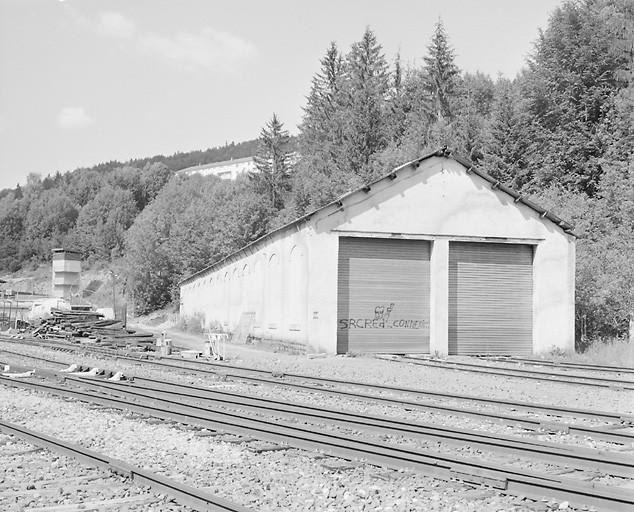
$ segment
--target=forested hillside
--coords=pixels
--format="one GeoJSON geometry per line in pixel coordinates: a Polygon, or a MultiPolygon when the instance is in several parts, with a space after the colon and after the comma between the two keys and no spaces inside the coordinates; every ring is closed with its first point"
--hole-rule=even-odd
{"type": "Polygon", "coordinates": [[[26,185],[0,191],[0,271],[11,272],[30,264],[50,260],[52,247],[68,246],[80,249],[86,258],[107,259],[123,255],[125,233],[140,212],[149,204],[177,170],[196,165],[252,156],[257,148],[259,142],[255,139],[200,151],[131,160],[125,163],[113,161],[75,170],[64,174],[57,172],[43,177],[37,174],[29,175],[26,185]]]}
{"type": "Polygon", "coordinates": [[[124,257],[128,269],[127,288],[139,312],[146,312],[176,300],[179,280],[282,224],[324,204],[397,165],[445,145],[476,163],[480,168],[575,224],[579,239],[577,247],[577,324],[580,339],[626,335],[634,314],[634,20],[632,0],[587,0],[562,3],[536,38],[534,48],[523,71],[512,80],[478,73],[466,73],[457,67],[450,36],[439,22],[432,38],[420,51],[421,66],[404,67],[398,57],[388,60],[370,27],[351,48],[342,49],[332,42],[316,66],[297,141],[291,140],[276,115],[263,127],[257,147],[258,173],[230,183],[209,177],[171,178],[176,161],[193,165],[208,160],[209,152],[99,166],[41,180],[33,179],[22,189],[4,192],[0,204],[0,266],[11,271],[30,260],[47,259],[51,246],[69,244],[79,247],[87,257],[103,258],[124,257]]]}

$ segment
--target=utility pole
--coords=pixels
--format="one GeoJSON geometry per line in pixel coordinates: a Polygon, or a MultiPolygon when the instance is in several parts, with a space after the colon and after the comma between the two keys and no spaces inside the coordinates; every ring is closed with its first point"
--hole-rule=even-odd
{"type": "Polygon", "coordinates": [[[115,280],[117,276],[112,269],[108,271],[111,273],[112,279],[112,290],[113,310],[113,318],[116,319],[116,295],[115,284],[115,280]]]}

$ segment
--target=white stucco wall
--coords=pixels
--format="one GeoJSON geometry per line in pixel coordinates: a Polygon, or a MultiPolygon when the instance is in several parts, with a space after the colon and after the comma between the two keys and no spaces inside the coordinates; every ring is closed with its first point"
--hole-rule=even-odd
{"type": "Polygon", "coordinates": [[[400,170],[394,180],[387,179],[373,185],[368,192],[359,192],[344,198],[341,205],[327,207],[299,226],[293,226],[258,243],[219,268],[197,277],[183,286],[181,291],[182,315],[200,314],[206,323],[219,323],[227,330],[236,330],[243,312],[256,312],[256,323],[252,330],[255,337],[308,344],[310,350],[336,352],[338,236],[393,237],[431,240],[431,298],[430,347],[432,352],[447,353],[447,296],[448,248],[451,241],[489,241],[499,243],[521,243],[534,245],[534,285],[533,338],[534,353],[556,347],[571,351],[574,347],[574,238],[532,209],[499,190],[493,190],[489,182],[474,174],[468,174],[463,166],[453,159],[433,157],[424,161],[417,170],[411,167],[400,170]],[[239,299],[224,291],[225,301],[220,300],[226,275],[242,290],[239,299]],[[272,257],[279,262],[279,267],[268,267],[272,257]],[[265,306],[258,307],[260,294],[265,306]]]}
{"type": "Polygon", "coordinates": [[[299,230],[285,236],[279,235],[272,237],[255,250],[251,250],[215,269],[203,273],[195,279],[181,287],[181,316],[199,319],[205,327],[220,328],[225,331],[234,331],[238,329],[246,329],[255,337],[301,343],[306,344],[308,320],[308,255],[307,240],[308,230],[299,230]]]}

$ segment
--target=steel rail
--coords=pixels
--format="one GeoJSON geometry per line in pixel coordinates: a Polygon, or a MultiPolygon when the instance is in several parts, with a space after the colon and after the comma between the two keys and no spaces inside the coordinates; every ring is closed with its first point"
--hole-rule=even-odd
{"type": "MultiPolygon", "coordinates": [[[[438,411],[445,414],[486,420],[507,425],[514,425],[533,430],[541,430],[554,431],[597,439],[620,444],[634,443],[634,433],[619,432],[613,428],[601,428],[557,422],[545,422],[537,419],[525,418],[467,408],[446,405],[416,402],[393,398],[380,397],[343,391],[334,391],[321,388],[309,387],[309,391],[315,391],[341,397],[346,396],[352,399],[361,400],[367,403],[383,403],[405,407],[407,411],[411,409],[438,411]]],[[[0,352],[4,352],[51,363],[66,367],[70,364],[57,361],[0,349],[0,352]]],[[[129,375],[136,383],[144,381],[158,383],[158,380],[129,375]]],[[[272,383],[287,386],[304,388],[304,386],[284,382],[272,381],[272,383]]],[[[198,388],[177,383],[171,381],[169,385],[197,390],[198,388]]],[[[78,371],[91,369],[91,368],[79,366],[78,371]]],[[[250,381],[254,379],[244,377],[235,377],[250,381]]],[[[624,428],[629,425],[617,425],[617,428],[624,428]]],[[[108,373],[112,374],[114,372],[103,369],[108,373]]],[[[38,368],[37,373],[43,373],[38,368]]],[[[255,382],[260,381],[256,377],[255,382]]]]}
{"type": "MultiPolygon", "coordinates": [[[[150,364],[173,368],[179,368],[189,370],[195,369],[204,373],[219,374],[226,377],[300,388],[321,392],[327,392],[331,391],[322,387],[286,382],[282,380],[288,378],[319,383],[358,387],[375,391],[383,391],[395,393],[403,393],[447,399],[454,399],[523,409],[531,411],[539,411],[547,414],[560,416],[566,414],[575,416],[600,420],[634,422],[634,416],[602,411],[596,411],[547,405],[527,402],[521,402],[470,395],[454,394],[377,384],[288,373],[242,367],[206,361],[183,360],[169,357],[159,361],[151,360],[144,361],[150,364]],[[270,375],[273,378],[252,377],[232,373],[198,369],[193,366],[227,368],[240,371],[270,375]]],[[[336,390],[337,394],[355,394],[336,390]]]]}
{"type": "MultiPolygon", "coordinates": [[[[544,429],[550,431],[555,431],[598,439],[620,444],[634,443],[634,433],[618,432],[613,427],[625,428],[631,425],[611,425],[612,429],[608,428],[604,429],[559,422],[546,422],[535,419],[525,418],[466,408],[412,401],[396,398],[381,397],[338,390],[337,391],[307,386],[309,390],[339,396],[344,396],[369,403],[385,403],[404,407],[405,410],[416,409],[438,411],[447,414],[487,420],[510,425],[516,425],[532,430],[544,429]]],[[[283,386],[306,388],[304,385],[269,380],[265,382],[283,386]]],[[[187,388],[200,389],[182,384],[169,382],[170,385],[187,388]]],[[[154,380],[144,377],[134,377],[135,382],[154,380]]],[[[260,378],[237,377],[260,383],[260,378]]],[[[624,419],[617,415],[616,419],[624,419]]]]}
{"type": "MultiPolygon", "coordinates": [[[[171,357],[159,360],[138,358],[118,355],[118,359],[172,369],[193,370],[203,373],[238,380],[290,387],[309,391],[337,395],[343,395],[363,400],[389,402],[407,406],[441,410],[458,414],[487,416],[491,419],[500,418],[506,421],[514,420],[528,426],[535,426],[536,422],[530,420],[524,421],[514,417],[448,406],[415,402],[399,399],[364,394],[338,389],[330,389],[320,386],[289,382],[288,378],[324,384],[357,387],[373,391],[381,391],[393,393],[404,393],[427,397],[466,401],[502,407],[508,407],[560,417],[566,415],[602,421],[620,422],[630,424],[634,423],[634,416],[604,411],[597,411],[574,408],[566,408],[535,403],[514,401],[458,394],[453,394],[410,388],[389,386],[362,382],[294,374],[277,373],[273,371],[243,367],[223,363],[204,361],[184,360],[171,357]],[[250,373],[270,375],[271,378],[247,376],[223,371],[214,371],[207,368],[229,369],[250,373]]],[[[604,432],[607,440],[617,440],[607,432],[581,426],[597,436],[604,432]]],[[[36,359],[42,359],[37,356],[27,355],[0,349],[1,351],[36,359]]],[[[554,427],[551,423],[539,422],[540,426],[548,428],[554,427]]],[[[57,364],[70,365],[65,362],[51,361],[57,364]]]]}
{"type": "Polygon", "coordinates": [[[602,365],[587,363],[581,363],[528,358],[524,358],[515,356],[477,356],[477,359],[488,360],[497,362],[534,365],[543,366],[549,366],[567,369],[574,369],[603,372],[634,374],[634,368],[630,367],[625,367],[602,365]]]}
{"type": "Polygon", "coordinates": [[[516,437],[497,434],[487,434],[475,431],[385,418],[366,414],[347,413],[339,410],[297,404],[290,402],[245,396],[233,393],[187,387],[187,393],[146,386],[123,381],[111,382],[96,378],[67,377],[66,378],[75,382],[87,383],[97,389],[119,390],[124,387],[145,398],[154,398],[184,404],[193,400],[204,400],[214,406],[221,404],[226,407],[242,410],[246,408],[257,413],[263,412],[276,416],[294,419],[302,417],[320,422],[324,421],[348,428],[377,431],[382,434],[406,436],[442,442],[450,445],[463,447],[467,445],[473,448],[513,454],[517,456],[526,456],[549,462],[568,465],[580,469],[588,469],[626,478],[634,478],[634,457],[583,448],[545,442],[530,441],[516,437]]]}
{"type": "Polygon", "coordinates": [[[443,368],[461,371],[468,371],[486,374],[492,374],[510,377],[523,378],[575,385],[580,385],[607,388],[617,388],[625,390],[634,390],[634,381],[627,381],[597,377],[567,374],[557,374],[546,372],[513,368],[504,368],[460,362],[446,361],[440,361],[432,359],[425,359],[408,356],[401,356],[397,361],[401,361],[417,365],[439,368],[443,368]],[[558,378],[558,376],[565,377],[565,379],[558,378]]]}
{"type": "MultiPolygon", "coordinates": [[[[5,349],[0,349],[0,353],[4,353],[36,360],[44,362],[61,366],[67,366],[67,363],[54,360],[45,358],[38,356],[16,352],[5,349]]],[[[4,363],[9,365],[12,363],[4,363]]]]}
{"type": "MultiPolygon", "coordinates": [[[[589,376],[565,374],[555,374],[547,372],[540,372],[528,370],[510,369],[480,365],[469,363],[438,361],[431,359],[427,359],[423,360],[419,358],[405,356],[401,359],[415,360],[417,364],[423,365],[426,362],[430,362],[429,366],[451,365],[468,366],[483,368],[482,373],[498,373],[491,370],[515,372],[522,372],[526,378],[569,384],[574,384],[599,387],[616,387],[629,390],[634,390],[634,381],[626,381],[589,376]],[[581,380],[565,380],[569,378],[579,379],[581,380]],[[536,375],[529,376],[531,373],[536,375]]],[[[29,342],[42,346],[48,346],[52,348],[57,348],[64,347],[74,350],[81,348],[100,353],[117,357],[135,357],[131,356],[123,356],[115,350],[107,349],[100,347],[79,347],[75,344],[56,340],[39,340],[35,338],[30,338],[29,342]]],[[[5,341],[15,341],[15,339],[4,339],[4,336],[0,335],[0,340],[5,341]]],[[[521,377],[518,375],[500,373],[503,375],[514,377],[521,377]]],[[[634,372],[634,369],[628,368],[622,368],[628,371],[634,372]]],[[[448,367],[451,369],[463,369],[461,368],[456,368],[448,367]]],[[[575,363],[567,363],[566,364],[572,365],[575,363]]],[[[134,359],[140,359],[139,356],[134,359]]]]}
{"type": "Polygon", "coordinates": [[[156,417],[234,433],[243,436],[252,436],[301,449],[322,450],[329,454],[347,459],[362,459],[370,463],[384,466],[417,470],[425,474],[447,480],[455,478],[470,482],[487,484],[505,493],[535,499],[552,498],[570,503],[574,506],[594,506],[600,510],[615,511],[631,510],[634,505],[634,492],[604,485],[584,484],[559,476],[546,475],[506,467],[481,461],[442,454],[410,450],[397,447],[386,447],[380,444],[328,433],[318,432],[296,426],[282,426],[274,422],[223,412],[207,411],[195,414],[194,408],[177,403],[168,407],[153,400],[133,400],[107,397],[70,389],[0,377],[1,381],[13,386],[34,389],[120,409],[126,409],[156,417]]]}
{"type": "Polygon", "coordinates": [[[97,346],[90,346],[82,344],[74,343],[58,340],[47,339],[32,337],[28,337],[16,338],[0,333],[0,342],[13,343],[13,344],[34,346],[53,349],[62,351],[75,352],[79,350],[88,350],[106,355],[115,356],[122,354],[114,349],[109,349],[97,346]]]}
{"type": "MultiPolygon", "coordinates": [[[[404,358],[434,363],[436,367],[444,364],[459,365],[471,365],[484,368],[486,370],[490,369],[503,371],[535,373],[544,377],[525,377],[555,382],[603,387],[620,387],[624,389],[634,389],[626,385],[634,385],[634,381],[625,381],[588,376],[564,374],[554,374],[546,372],[538,372],[527,370],[510,369],[456,362],[436,361],[432,359],[404,358]],[[564,380],[570,377],[585,380],[592,380],[597,382],[570,381],[564,380]],[[560,375],[564,379],[552,378],[560,375]]],[[[84,349],[99,353],[116,357],[130,357],[137,360],[142,358],[128,355],[124,356],[119,352],[101,347],[88,347],[57,340],[49,340],[30,338],[19,341],[39,346],[47,346],[54,349],[65,348],[72,350],[84,349]]],[[[537,362],[544,364],[568,366],[578,369],[583,369],[624,373],[634,373],[634,368],[624,367],[608,367],[599,365],[581,364],[570,362],[545,362],[541,360],[515,357],[509,358],[481,357],[481,359],[503,362],[510,360],[537,362]]],[[[16,338],[12,338],[0,334],[0,341],[16,342],[16,338]]],[[[241,367],[227,365],[237,369],[241,367]]],[[[210,362],[209,364],[223,364],[210,362]]],[[[517,375],[507,375],[518,377],[517,375]]],[[[259,371],[254,369],[250,371],[259,371]]]]}
{"type": "Polygon", "coordinates": [[[225,499],[187,485],[156,474],[129,464],[125,462],[50,436],[27,429],[21,426],[0,420],[0,431],[20,438],[32,444],[79,460],[89,465],[101,468],[129,478],[142,486],[150,486],[155,492],[167,494],[182,504],[203,512],[247,512],[249,509],[225,499]]]}
{"type": "MultiPolygon", "coordinates": [[[[513,416],[467,408],[436,404],[416,402],[395,398],[382,397],[339,390],[338,391],[284,382],[267,380],[264,382],[278,385],[298,388],[314,392],[319,392],[336,396],[346,396],[356,400],[361,400],[368,403],[383,403],[405,407],[407,409],[413,409],[439,411],[445,414],[455,415],[486,420],[509,425],[515,425],[534,430],[558,431],[574,435],[588,436],[593,438],[620,444],[634,443],[634,433],[617,432],[613,425],[609,428],[600,428],[557,422],[546,422],[535,419],[513,416]]],[[[2,351],[21,356],[47,362],[66,367],[70,364],[57,361],[0,349],[2,351]]],[[[260,378],[233,377],[235,378],[249,381],[260,382],[260,378]]],[[[151,379],[139,377],[134,377],[137,382],[144,380],[156,382],[151,379]]],[[[90,368],[80,366],[77,371],[90,368]]],[[[186,386],[176,383],[170,383],[175,386],[186,386]]],[[[616,424],[617,428],[629,426],[616,424]]]]}

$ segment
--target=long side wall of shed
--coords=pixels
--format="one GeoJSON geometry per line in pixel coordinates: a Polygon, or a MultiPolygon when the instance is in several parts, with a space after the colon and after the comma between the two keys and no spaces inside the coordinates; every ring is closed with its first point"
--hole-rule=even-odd
{"type": "Polygon", "coordinates": [[[305,228],[290,235],[276,237],[260,247],[201,276],[181,288],[181,317],[200,323],[202,327],[234,333],[241,342],[248,336],[266,340],[280,341],[305,345],[308,341],[308,329],[310,325],[312,338],[318,338],[321,330],[314,320],[320,318],[320,312],[326,309],[316,306],[333,300],[318,293],[316,302],[309,305],[309,290],[316,284],[307,282],[313,274],[308,272],[309,259],[317,259],[312,265],[319,265],[320,254],[313,255],[309,249],[310,239],[309,229],[305,228]]]}

